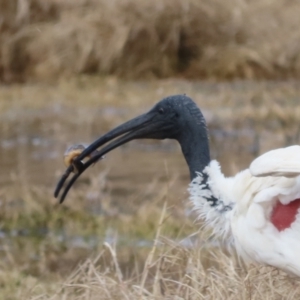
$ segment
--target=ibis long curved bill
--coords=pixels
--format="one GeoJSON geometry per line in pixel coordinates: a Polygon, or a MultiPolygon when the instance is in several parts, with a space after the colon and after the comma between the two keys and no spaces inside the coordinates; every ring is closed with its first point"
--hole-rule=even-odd
{"type": "Polygon", "coordinates": [[[168,132],[172,126],[172,122],[165,122],[166,120],[161,117],[164,111],[160,110],[155,107],[145,114],[143,114],[121,125],[110,131],[98,139],[89,146],[78,156],[66,170],[59,181],[55,190],[54,196],[58,197],[63,186],[71,173],[75,173],[67,184],[60,197],[60,203],[62,203],[67,195],[68,192],[79,176],[90,166],[96,162],[107,153],[123,144],[124,144],[134,139],[147,138],[161,139],[165,138],[165,132],[168,132]],[[97,151],[97,154],[92,156],[91,158],[84,163],[83,160],[100,147],[109,142],[109,141],[113,141],[103,148],[97,151]]]}

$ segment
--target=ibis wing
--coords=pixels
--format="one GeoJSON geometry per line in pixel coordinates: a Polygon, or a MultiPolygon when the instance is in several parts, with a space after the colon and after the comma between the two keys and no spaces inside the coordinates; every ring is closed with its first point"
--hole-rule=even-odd
{"type": "Polygon", "coordinates": [[[282,148],[270,151],[260,156],[254,160],[251,164],[249,169],[252,175],[257,177],[270,176],[279,176],[292,177],[300,175],[300,146],[296,145],[285,148],[282,148]]]}

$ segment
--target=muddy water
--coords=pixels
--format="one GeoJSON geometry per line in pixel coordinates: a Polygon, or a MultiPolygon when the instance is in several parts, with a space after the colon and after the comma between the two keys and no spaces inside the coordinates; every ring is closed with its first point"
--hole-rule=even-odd
{"type": "MultiPolygon", "coordinates": [[[[102,118],[96,119],[92,122],[66,123],[65,116],[72,115],[75,111],[60,111],[58,115],[55,110],[47,109],[48,111],[41,110],[14,111],[12,117],[4,119],[0,124],[2,128],[2,138],[0,142],[0,187],[15,184],[20,180],[30,185],[55,186],[57,179],[65,168],[62,161],[64,151],[68,145],[79,142],[88,144],[109,129],[107,122],[101,122],[102,118]]],[[[111,192],[122,195],[132,193],[135,186],[141,187],[158,177],[164,182],[174,176],[178,178],[178,187],[185,187],[189,181],[188,170],[178,144],[174,141],[149,141],[141,140],[132,142],[115,150],[106,156],[97,167],[98,172],[106,171],[111,184],[116,187],[111,192]]],[[[210,132],[212,157],[216,158],[221,162],[223,171],[227,174],[233,173],[239,166],[246,166],[253,157],[253,142],[255,138],[254,133],[248,128],[242,128],[231,131],[226,131],[215,126],[210,132]]],[[[109,112],[110,118],[117,118],[121,112],[112,107],[102,107],[101,111],[109,112]]],[[[93,111],[85,110],[86,116],[93,115],[93,111]]],[[[124,121],[130,118],[124,113],[124,121]]],[[[137,115],[141,110],[136,108],[137,115]]]]}
{"type": "MultiPolygon", "coordinates": [[[[246,168],[254,157],[267,150],[297,142],[297,139],[288,139],[284,142],[275,117],[264,124],[264,119],[259,118],[260,126],[256,125],[255,116],[255,109],[272,107],[275,102],[283,112],[286,106],[299,107],[300,91],[298,82],[257,82],[212,83],[171,80],[155,82],[120,82],[114,79],[103,80],[86,78],[61,84],[57,86],[43,85],[0,87],[0,131],[0,187],[16,183],[20,180],[31,185],[53,186],[64,169],[62,162],[62,154],[68,145],[80,142],[89,143],[110,129],[151,107],[158,100],[167,95],[185,92],[194,98],[201,107],[207,120],[210,131],[211,156],[221,162],[223,172],[227,175],[233,174],[239,170],[246,168]],[[252,112],[252,121],[241,119],[238,123],[234,120],[240,118],[239,113],[250,104],[252,112]]],[[[177,144],[171,141],[156,142],[134,141],[109,154],[96,169],[98,173],[106,169],[112,188],[112,192],[116,192],[119,186],[119,194],[131,193],[137,184],[141,187],[156,178],[169,178],[176,175],[178,179],[177,187],[184,190],[189,180],[188,171],[177,144]]],[[[292,137],[295,129],[299,128],[296,117],[293,130],[288,131],[292,137]]],[[[289,118],[280,123],[289,123],[289,118]]]]}
{"type": "MultiPolygon", "coordinates": [[[[79,262],[93,254],[101,252],[104,241],[117,246],[118,258],[126,271],[143,265],[146,253],[145,248],[151,247],[164,200],[168,203],[168,219],[164,226],[164,235],[185,247],[203,246],[204,241],[196,235],[189,239],[190,234],[198,230],[199,226],[193,223],[195,216],[191,213],[186,189],[189,182],[189,173],[178,143],[171,141],[133,141],[111,152],[95,166],[86,171],[70,192],[64,205],[56,205],[57,201],[52,196],[57,181],[65,169],[62,157],[67,146],[77,143],[89,143],[117,125],[143,112],[164,96],[185,92],[193,98],[201,108],[207,121],[210,134],[211,156],[219,161],[225,174],[231,175],[247,167],[253,158],[270,149],[299,142],[300,94],[300,84],[291,82],[273,83],[238,82],[222,84],[173,80],[154,82],[123,82],[113,79],[86,78],[54,85],[0,86],[0,252],[1,268],[5,267],[41,277],[50,272],[69,274],[79,262]],[[275,103],[278,110],[271,111],[275,103]],[[131,260],[136,257],[137,264],[131,260]]],[[[216,246],[210,242],[204,246],[216,246]]]]}
{"type": "MultiPolygon", "coordinates": [[[[300,88],[296,82],[268,82],[256,83],[252,82],[218,83],[193,82],[173,80],[154,82],[120,82],[116,80],[103,80],[87,78],[61,84],[57,86],[44,85],[0,87],[0,188],[22,184],[53,189],[58,179],[65,169],[62,162],[62,157],[67,146],[76,143],[89,143],[112,128],[150,108],[158,100],[167,95],[185,92],[189,95],[200,105],[207,120],[210,134],[211,157],[219,160],[226,175],[231,175],[247,167],[253,158],[270,149],[299,142],[296,134],[299,130],[297,115],[300,101],[300,88]],[[277,110],[272,110],[275,105],[277,110]]],[[[96,177],[103,173],[110,191],[113,204],[122,211],[128,208],[128,201],[136,196],[137,202],[147,198],[148,189],[157,189],[169,182],[173,183],[170,193],[171,197],[183,198],[189,181],[188,170],[178,144],[173,141],[147,141],[141,140],[131,142],[110,153],[95,167],[88,170],[83,178],[96,177]]],[[[95,184],[91,188],[91,195],[97,191],[95,184]]],[[[80,179],[76,186],[80,187],[80,179]]],[[[72,190],[73,195],[77,192],[72,190]]]]}

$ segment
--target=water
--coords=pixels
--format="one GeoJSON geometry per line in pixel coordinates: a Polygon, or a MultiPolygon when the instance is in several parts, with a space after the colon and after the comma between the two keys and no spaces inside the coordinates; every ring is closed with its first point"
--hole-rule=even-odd
{"type": "MultiPolygon", "coordinates": [[[[25,180],[28,184],[54,186],[58,177],[65,168],[63,164],[63,154],[67,146],[74,143],[90,143],[106,131],[100,130],[98,134],[92,130],[90,124],[83,123],[70,125],[63,127],[60,123],[64,113],[59,116],[55,115],[44,118],[42,112],[39,114],[28,111],[22,113],[22,121],[16,113],[15,119],[10,120],[11,128],[4,135],[0,141],[0,186],[14,184],[17,178],[25,180]]],[[[188,171],[181,153],[179,145],[174,141],[152,141],[140,140],[131,142],[108,154],[100,163],[106,169],[110,169],[110,179],[116,184],[122,180],[131,181],[139,181],[139,184],[146,183],[156,174],[164,175],[168,172],[178,174],[181,180],[188,181],[188,171]]],[[[230,164],[242,160],[248,162],[253,156],[253,147],[254,133],[248,128],[244,128],[228,131],[219,128],[215,128],[210,131],[212,157],[217,157],[220,161],[225,173],[230,171],[230,164]],[[235,150],[237,141],[243,149],[242,159],[240,152],[235,150]],[[229,161],[234,156],[234,160],[229,161]]],[[[104,108],[113,118],[113,107],[104,108]]],[[[102,128],[100,119],[95,127],[102,128]]]]}
{"type": "MultiPolygon", "coordinates": [[[[11,100],[11,104],[0,116],[0,188],[5,191],[8,187],[17,188],[22,185],[49,189],[53,192],[58,179],[64,171],[63,154],[67,146],[76,143],[89,143],[117,125],[143,112],[163,96],[185,91],[199,103],[208,122],[210,133],[211,156],[219,161],[225,175],[231,175],[249,166],[252,159],[264,151],[277,147],[286,146],[284,132],[278,130],[278,124],[272,119],[267,126],[257,125],[254,113],[251,119],[240,120],[239,112],[243,112],[243,108],[259,98],[259,103],[250,109],[258,109],[273,96],[281,103],[287,89],[287,105],[298,105],[300,92],[296,85],[278,84],[267,83],[239,82],[231,84],[202,83],[181,81],[167,81],[156,83],[123,83],[119,86],[109,87],[104,82],[83,91],[77,87],[57,89],[51,87],[37,88],[28,86],[23,87],[22,99],[11,100]],[[86,96],[85,101],[78,100],[77,95],[86,96]],[[40,97],[32,102],[26,99],[40,97]]],[[[187,167],[178,144],[173,141],[148,141],[140,140],[131,142],[111,152],[94,167],[86,172],[71,191],[69,196],[81,192],[81,187],[85,185],[84,203],[83,208],[91,215],[117,216],[134,214],[143,201],[153,201],[154,195],[170,184],[168,202],[185,209],[183,203],[188,197],[186,190],[190,178],[187,167]],[[109,202],[109,210],[104,202],[109,202]],[[102,201],[106,196],[109,200],[102,201]]],[[[0,231],[0,237],[42,235],[55,234],[41,228],[34,232],[24,228],[8,232],[0,231]]],[[[90,241],[82,242],[83,237],[76,235],[67,238],[72,245],[84,244],[93,245],[99,241],[91,234],[90,241]]],[[[150,241],[141,239],[131,243],[146,244],[150,241]]],[[[58,240],[62,236],[60,232],[55,232],[58,240]]],[[[122,237],[123,240],[130,240],[130,237],[122,237]]]]}

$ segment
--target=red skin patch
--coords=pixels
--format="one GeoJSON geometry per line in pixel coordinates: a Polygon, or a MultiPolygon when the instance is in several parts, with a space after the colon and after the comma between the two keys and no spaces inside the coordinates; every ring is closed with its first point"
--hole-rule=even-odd
{"type": "Polygon", "coordinates": [[[278,201],[275,206],[272,212],[271,217],[270,219],[273,225],[280,231],[284,230],[290,227],[293,222],[295,221],[298,209],[300,208],[300,199],[295,199],[295,200],[291,202],[287,205],[283,205],[282,203],[278,201]]]}

